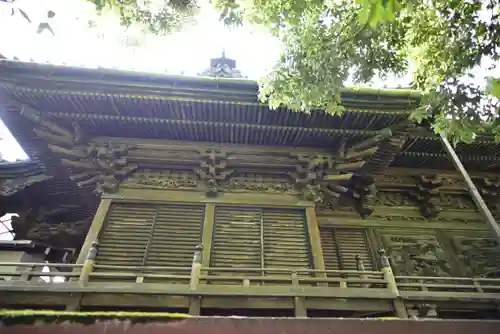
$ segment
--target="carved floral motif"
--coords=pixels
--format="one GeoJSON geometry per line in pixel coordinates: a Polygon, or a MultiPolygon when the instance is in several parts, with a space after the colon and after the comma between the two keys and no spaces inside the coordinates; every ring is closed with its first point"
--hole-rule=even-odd
{"type": "Polygon", "coordinates": [[[260,177],[254,174],[244,174],[244,175],[232,177],[224,188],[231,192],[244,192],[249,191],[271,193],[296,194],[298,192],[294,189],[294,185],[286,179],[278,178],[266,178],[260,177]]]}
{"type": "Polygon", "coordinates": [[[143,170],[137,172],[123,184],[124,187],[133,188],[148,188],[171,189],[192,189],[197,187],[198,183],[196,176],[193,172],[186,172],[162,171],[143,170]]]}

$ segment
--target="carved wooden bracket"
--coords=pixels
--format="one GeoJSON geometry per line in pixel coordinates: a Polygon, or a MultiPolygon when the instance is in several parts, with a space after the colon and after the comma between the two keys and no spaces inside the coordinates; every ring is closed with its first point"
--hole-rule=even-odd
{"type": "MultiPolygon", "coordinates": [[[[297,161],[296,166],[296,171],[289,174],[295,181],[295,186],[299,192],[302,199],[316,203],[322,203],[327,195],[339,198],[340,194],[328,189],[325,180],[328,172],[331,171],[335,163],[335,157],[332,155],[318,155],[294,154],[293,157],[295,157],[297,161]]],[[[348,179],[353,175],[352,174],[342,177],[348,179]]]]}
{"type": "Polygon", "coordinates": [[[32,176],[21,176],[16,178],[4,180],[0,180],[0,196],[11,196],[15,194],[36,183],[51,179],[53,177],[43,174],[40,174],[32,176]]]}
{"type": "Polygon", "coordinates": [[[91,219],[68,223],[59,221],[62,214],[67,214],[76,208],[73,206],[64,207],[49,211],[44,208],[40,208],[36,209],[30,208],[25,209],[18,212],[19,216],[13,216],[11,225],[14,233],[17,240],[29,240],[42,243],[50,246],[54,246],[66,248],[72,248],[82,244],[84,240],[91,223],[91,219]]]}
{"type": "Polygon", "coordinates": [[[479,180],[478,185],[479,190],[488,207],[493,215],[498,221],[500,218],[500,178],[490,178],[486,177],[479,180]]]}
{"type": "Polygon", "coordinates": [[[44,119],[39,113],[30,108],[26,107],[21,112],[22,115],[35,122],[39,125],[34,131],[39,137],[46,139],[49,143],[48,147],[51,151],[60,155],[62,164],[70,167],[76,173],[69,178],[76,181],[79,186],[82,187],[94,184],[96,193],[112,193],[118,190],[120,182],[136,169],[136,165],[128,164],[127,156],[131,147],[124,145],[119,145],[111,143],[105,144],[96,144],[88,143],[88,138],[84,133],[82,127],[76,122],[71,123],[71,130],[52,121],[44,119]]]}
{"type": "Polygon", "coordinates": [[[360,142],[348,146],[346,141],[342,141],[339,146],[337,153],[318,155],[296,154],[293,156],[297,159],[296,172],[289,174],[295,181],[296,188],[300,191],[303,199],[317,203],[327,203],[330,208],[334,209],[338,207],[342,194],[348,194],[352,195],[348,202],[354,202],[357,209],[361,216],[365,216],[370,214],[371,210],[366,207],[365,203],[374,193],[373,178],[359,177],[356,182],[352,182],[355,172],[360,169],[371,156],[377,151],[378,143],[391,135],[390,129],[385,129],[375,136],[366,139],[360,142]]]}
{"type": "Polygon", "coordinates": [[[221,183],[229,178],[229,176],[235,171],[233,170],[227,169],[227,164],[228,152],[226,152],[215,150],[207,150],[199,152],[200,156],[200,167],[195,169],[195,171],[206,190],[207,196],[217,196],[221,188],[221,183]]]}
{"type": "Polygon", "coordinates": [[[370,216],[374,211],[372,207],[377,191],[374,181],[374,177],[355,175],[352,179],[351,187],[351,191],[353,200],[353,206],[356,212],[363,218],[370,216]]]}
{"type": "Polygon", "coordinates": [[[421,175],[416,178],[416,188],[413,190],[408,192],[409,196],[416,201],[422,215],[423,216],[428,219],[431,218],[435,218],[439,213],[442,209],[438,206],[439,200],[439,189],[443,184],[443,179],[436,175],[427,176],[425,175],[421,175]]]}
{"type": "MultiPolygon", "coordinates": [[[[112,193],[118,191],[120,183],[128,176],[137,169],[137,165],[128,163],[128,153],[131,148],[126,145],[121,145],[109,143],[104,145],[90,144],[85,150],[85,155],[79,159],[75,160],[66,159],[62,159],[63,164],[70,166],[81,171],[80,173],[72,175],[70,179],[77,181],[78,186],[83,187],[94,183],[96,187],[95,191],[99,193],[112,193]]],[[[54,147],[50,148],[54,151],[54,147]]]]}

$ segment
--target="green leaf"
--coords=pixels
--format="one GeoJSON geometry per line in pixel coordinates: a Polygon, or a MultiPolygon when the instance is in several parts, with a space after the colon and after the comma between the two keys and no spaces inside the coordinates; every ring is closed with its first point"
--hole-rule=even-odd
{"type": "Polygon", "coordinates": [[[487,93],[499,99],[500,99],[500,78],[488,77],[487,80],[486,93],[487,93]]]}
{"type": "Polygon", "coordinates": [[[427,110],[427,106],[426,105],[422,105],[417,108],[410,114],[409,119],[419,124],[423,122],[422,121],[428,118],[427,110]]]}

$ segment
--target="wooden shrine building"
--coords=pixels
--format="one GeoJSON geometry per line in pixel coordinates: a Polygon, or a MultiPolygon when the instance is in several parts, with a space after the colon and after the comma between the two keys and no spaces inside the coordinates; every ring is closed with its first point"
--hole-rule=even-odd
{"type": "MultiPolygon", "coordinates": [[[[12,223],[17,238],[77,251],[74,261],[46,264],[60,270],[56,273],[42,273],[29,263],[15,263],[24,270],[12,273],[12,279],[0,282],[0,307],[99,310],[173,310],[198,315],[378,317],[500,318],[500,242],[471,196],[470,188],[435,133],[409,123],[408,115],[419,103],[419,93],[409,91],[345,90],[341,100],[347,111],[339,118],[317,111],[307,114],[283,109],[271,110],[257,101],[257,83],[248,80],[231,78],[234,62],[213,63],[205,74],[218,78],[156,75],[124,71],[76,68],[1,60],[0,65],[0,109],[3,120],[31,160],[0,165],[1,211],[20,215],[12,223]],[[39,282],[37,276],[59,276],[59,281],[39,282]]],[[[493,216],[500,220],[500,146],[487,136],[470,145],[459,144],[455,151],[493,216]]]]}

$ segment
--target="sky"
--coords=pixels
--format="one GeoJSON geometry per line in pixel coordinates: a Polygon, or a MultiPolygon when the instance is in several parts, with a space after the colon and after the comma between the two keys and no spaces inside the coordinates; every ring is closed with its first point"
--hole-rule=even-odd
{"type": "MultiPolygon", "coordinates": [[[[93,5],[84,0],[18,0],[12,3],[0,2],[0,53],[9,59],[16,57],[20,60],[44,63],[62,64],[92,68],[99,67],[116,68],[161,73],[195,75],[208,67],[211,58],[220,56],[224,49],[226,56],[237,60],[237,66],[245,77],[258,80],[277,60],[281,49],[278,41],[265,31],[254,27],[247,27],[229,31],[218,22],[218,15],[208,4],[208,0],[201,0],[202,10],[197,24],[179,33],[166,37],[161,37],[144,34],[140,27],[135,26],[125,29],[119,25],[118,17],[115,13],[109,12],[98,15],[93,5]],[[39,21],[47,21],[46,14],[49,9],[56,13],[55,18],[48,20],[56,36],[47,31],[41,34],[36,33],[39,21]],[[17,8],[22,9],[31,19],[31,24],[21,16],[17,8]],[[96,21],[97,28],[89,28],[89,20],[96,21]],[[16,13],[11,16],[12,8],[16,13]]],[[[0,121],[0,152],[7,161],[28,158],[5,126],[0,121]]]]}

